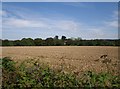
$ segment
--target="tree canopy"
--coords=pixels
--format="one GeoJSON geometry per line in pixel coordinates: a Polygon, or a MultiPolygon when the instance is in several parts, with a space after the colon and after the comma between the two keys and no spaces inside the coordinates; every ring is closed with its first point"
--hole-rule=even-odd
{"type": "Polygon", "coordinates": [[[120,46],[120,39],[108,39],[104,40],[106,39],[100,39],[88,40],[84,40],[80,37],[76,38],[71,37],[73,38],[67,38],[66,36],[62,36],[60,40],[59,38],[60,37],[56,35],[54,38],[50,37],[45,39],[39,38],[31,39],[33,38],[24,38],[20,40],[12,40],[4,39],[6,40],[1,40],[2,42],[2,46],[120,46]]]}

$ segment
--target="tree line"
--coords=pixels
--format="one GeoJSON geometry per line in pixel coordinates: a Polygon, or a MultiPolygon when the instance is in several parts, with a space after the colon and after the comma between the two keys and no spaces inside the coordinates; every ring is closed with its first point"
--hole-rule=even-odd
{"type": "Polygon", "coordinates": [[[80,37],[76,38],[66,38],[66,36],[62,36],[60,40],[58,36],[53,37],[55,38],[50,37],[45,39],[39,38],[31,39],[33,38],[23,38],[20,40],[12,40],[4,39],[6,40],[1,40],[2,44],[0,45],[5,46],[120,46],[119,42],[120,40],[120,39],[110,39],[112,40],[108,39],[100,39],[88,40],[84,40],[81,38],[80,37]]]}

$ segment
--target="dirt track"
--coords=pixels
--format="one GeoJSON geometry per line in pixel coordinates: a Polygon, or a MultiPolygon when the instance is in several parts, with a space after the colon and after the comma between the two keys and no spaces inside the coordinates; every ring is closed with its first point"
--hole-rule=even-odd
{"type": "Polygon", "coordinates": [[[33,47],[3,47],[2,50],[2,55],[3,57],[8,56],[12,58],[13,60],[17,61],[21,61],[27,59],[32,59],[32,58],[36,59],[40,59],[41,61],[46,63],[50,65],[52,67],[50,68],[58,69],[62,65],[64,69],[64,71],[76,72],[80,72],[84,71],[91,70],[96,72],[107,71],[106,64],[101,61],[103,59],[99,58],[103,55],[107,55],[107,59],[109,59],[112,61],[109,63],[109,67],[111,70],[115,70],[112,72],[116,72],[117,71],[118,59],[118,47],[106,47],[96,46],[98,47],[90,46],[92,47],[84,46],[50,46],[45,46],[35,47],[31,46],[33,47]]]}

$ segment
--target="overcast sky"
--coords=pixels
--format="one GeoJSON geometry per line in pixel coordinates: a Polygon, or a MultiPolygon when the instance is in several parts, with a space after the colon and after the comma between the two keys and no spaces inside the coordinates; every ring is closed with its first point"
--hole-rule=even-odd
{"type": "Polygon", "coordinates": [[[57,34],[60,38],[64,34],[67,38],[72,37],[81,37],[84,39],[114,39],[118,38],[118,3],[116,2],[70,2],[55,2],[35,2],[37,3],[31,2],[23,2],[19,3],[9,2],[3,2],[2,6],[2,10],[0,11],[0,15],[2,15],[2,38],[5,39],[20,39],[25,37],[28,38],[28,37],[33,38],[44,38],[53,37],[57,34]]]}

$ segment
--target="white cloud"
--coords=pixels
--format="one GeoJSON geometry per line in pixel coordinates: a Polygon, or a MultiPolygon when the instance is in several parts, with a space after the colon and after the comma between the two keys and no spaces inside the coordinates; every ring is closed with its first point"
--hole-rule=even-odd
{"type": "Polygon", "coordinates": [[[72,20],[60,19],[56,20],[56,19],[49,18],[41,16],[37,17],[39,16],[35,16],[35,17],[34,19],[28,16],[24,13],[21,13],[17,11],[19,10],[12,12],[9,11],[9,13],[5,11],[1,11],[4,12],[3,17],[3,27],[12,28],[23,28],[30,27],[28,28],[32,27],[35,28],[33,27],[37,28],[35,27],[39,28],[50,29],[48,30],[53,29],[63,30],[70,31],[74,31],[79,29],[79,25],[80,25],[79,23],[72,20]]]}
{"type": "Polygon", "coordinates": [[[118,21],[113,21],[109,23],[110,25],[111,26],[117,28],[118,26],[118,21]]]}
{"type": "Polygon", "coordinates": [[[28,28],[33,27],[35,27],[47,29],[52,29],[50,30],[54,29],[61,30],[71,31],[75,31],[79,29],[80,23],[70,20],[63,20],[65,19],[61,20],[52,20],[48,18],[39,18],[38,20],[34,20],[33,19],[31,20],[30,20],[26,19],[28,20],[23,19],[13,18],[4,18],[3,21],[3,27],[12,28],[23,28],[30,27],[28,28]]]}
{"type": "Polygon", "coordinates": [[[113,28],[118,28],[118,21],[115,20],[111,21],[105,22],[106,25],[113,28]]]}
{"type": "Polygon", "coordinates": [[[0,10],[0,16],[6,16],[7,12],[6,14],[6,11],[0,10]]]}
{"type": "Polygon", "coordinates": [[[74,21],[66,20],[60,20],[62,21],[57,21],[59,22],[55,23],[55,27],[61,29],[70,31],[74,31],[78,30],[80,26],[79,25],[81,24],[74,21]]]}
{"type": "Polygon", "coordinates": [[[118,16],[118,11],[114,11],[113,14],[114,16],[118,16]]]}
{"type": "Polygon", "coordinates": [[[97,38],[95,39],[102,38],[110,38],[111,36],[111,39],[114,35],[114,38],[117,38],[117,35],[113,33],[113,34],[110,33],[106,34],[107,31],[104,30],[109,30],[107,29],[111,30],[111,28],[115,28],[119,25],[117,25],[117,21],[113,20],[115,21],[108,21],[104,23],[104,26],[100,27],[102,26],[96,26],[98,27],[92,26],[87,25],[89,24],[85,24],[71,20],[59,19],[61,20],[53,20],[49,18],[39,18],[38,20],[34,19],[36,20],[30,19],[32,20],[28,19],[22,19],[14,18],[10,17],[12,18],[4,18],[3,21],[3,27],[11,28],[15,29],[13,28],[27,28],[25,27],[30,28],[36,28],[34,27],[42,28],[42,30],[47,29],[51,31],[55,29],[58,31],[58,30],[61,31],[61,30],[67,32],[69,32],[69,34],[73,33],[72,35],[78,36],[78,37],[80,36],[84,38],[91,39],[97,38]]]}
{"type": "Polygon", "coordinates": [[[113,13],[112,17],[109,21],[105,21],[104,24],[105,25],[107,26],[105,27],[114,28],[117,30],[119,29],[117,29],[118,27],[118,13],[120,12],[116,11],[113,11],[113,13]]]}
{"type": "Polygon", "coordinates": [[[10,28],[18,28],[31,27],[44,27],[46,25],[41,21],[42,22],[38,21],[35,21],[22,19],[14,18],[6,18],[8,19],[4,19],[3,22],[3,26],[6,26],[10,28]]]}
{"type": "Polygon", "coordinates": [[[37,21],[33,21],[21,19],[12,18],[8,18],[8,19],[3,20],[3,26],[6,26],[11,28],[18,27],[20,28],[23,27],[21,28],[26,27],[45,27],[46,26],[43,22],[37,21]]]}
{"type": "Polygon", "coordinates": [[[113,11],[112,19],[114,20],[118,20],[118,16],[120,16],[120,11],[116,10],[117,11],[113,11]]]}
{"type": "MultiPolygon", "coordinates": [[[[96,26],[91,26],[88,24],[83,23],[79,22],[77,22],[71,19],[72,20],[69,20],[65,18],[57,19],[53,19],[49,17],[39,16],[39,17],[35,14],[36,15],[32,16],[36,18],[32,18],[31,19],[32,15],[31,16],[27,14],[14,11],[14,13],[12,12],[13,14],[8,17],[10,18],[6,17],[3,18],[3,28],[7,27],[5,28],[8,28],[6,29],[13,28],[13,30],[17,30],[17,28],[37,28],[35,27],[39,28],[43,28],[39,30],[43,30],[46,29],[48,30],[45,30],[49,32],[45,32],[48,33],[50,32],[48,31],[53,31],[53,34],[56,29],[57,31],[55,32],[61,32],[61,31],[68,34],[73,34],[69,36],[72,36],[73,35],[77,37],[82,36],[80,37],[89,38],[111,38],[109,37],[117,38],[117,37],[116,33],[110,33],[113,32],[109,30],[113,29],[111,30],[116,29],[117,29],[118,25],[117,23],[117,19],[115,19],[117,15],[117,12],[114,12],[115,17],[109,20],[110,21],[105,21],[105,24],[103,20],[103,26],[100,25],[95,27],[96,26]],[[17,18],[17,16],[19,17],[23,17],[21,18],[17,18]],[[107,31],[107,35],[106,33],[107,31]]],[[[7,16],[7,14],[11,14],[10,12],[8,13],[4,11],[4,16],[6,15],[7,16]]],[[[38,31],[40,32],[42,31],[38,31]]]]}
{"type": "Polygon", "coordinates": [[[2,11],[0,9],[0,16],[2,16],[2,11]]]}

